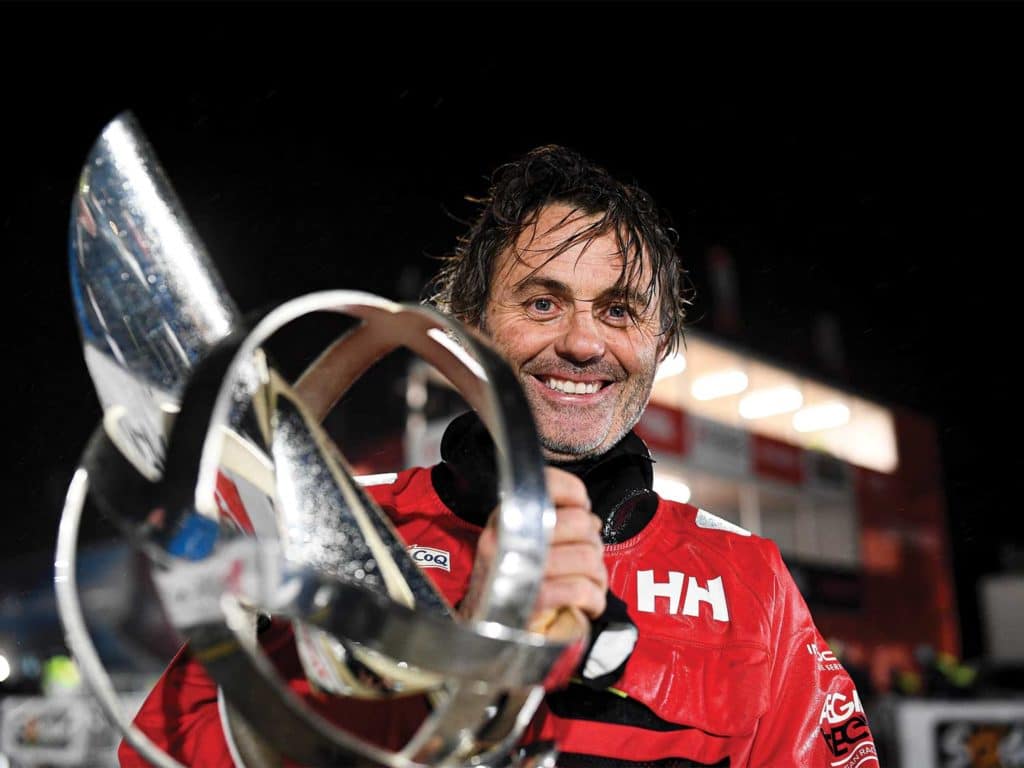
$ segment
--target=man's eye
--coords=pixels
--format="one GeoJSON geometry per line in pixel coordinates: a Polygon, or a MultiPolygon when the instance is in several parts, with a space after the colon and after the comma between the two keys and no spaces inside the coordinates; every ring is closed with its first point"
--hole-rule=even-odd
{"type": "Polygon", "coordinates": [[[617,320],[623,320],[629,318],[630,312],[627,306],[623,305],[612,305],[607,308],[607,313],[610,318],[617,320]]]}
{"type": "Polygon", "coordinates": [[[545,313],[549,312],[554,309],[554,304],[551,299],[543,298],[534,299],[531,304],[532,308],[540,312],[545,313]]]}

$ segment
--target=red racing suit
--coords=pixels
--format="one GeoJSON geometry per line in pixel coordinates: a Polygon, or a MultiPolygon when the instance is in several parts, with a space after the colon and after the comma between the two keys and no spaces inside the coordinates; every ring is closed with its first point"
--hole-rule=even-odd
{"type": "MultiPolygon", "coordinates": [[[[774,544],[689,505],[661,499],[653,517],[637,535],[604,549],[611,591],[623,599],[640,634],[615,689],[550,695],[525,736],[525,741],[555,737],[562,752],[558,766],[687,766],[855,768],[879,765],[866,717],[851,680],[827,648],[774,544]]],[[[453,605],[464,597],[481,528],[453,514],[434,490],[429,469],[417,468],[400,473],[393,484],[368,489],[393,520],[406,544],[453,605]],[[437,551],[447,554],[447,568],[438,562],[437,551]]],[[[190,765],[232,765],[217,711],[216,687],[199,663],[180,652],[145,702],[135,721],[141,730],[180,761],[190,765]]],[[[304,678],[285,625],[263,634],[262,643],[294,690],[307,698],[320,712],[344,724],[357,710],[366,719],[367,702],[318,698],[304,678]]],[[[367,736],[397,747],[410,733],[422,710],[388,718],[370,715],[377,729],[367,736]]],[[[146,765],[126,743],[118,751],[122,766],[146,765]]]]}

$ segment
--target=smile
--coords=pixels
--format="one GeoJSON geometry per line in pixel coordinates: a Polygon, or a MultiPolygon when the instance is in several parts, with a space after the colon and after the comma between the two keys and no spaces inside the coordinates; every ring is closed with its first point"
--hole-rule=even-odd
{"type": "Polygon", "coordinates": [[[602,387],[603,383],[599,381],[583,382],[560,379],[552,377],[547,377],[540,380],[544,385],[552,390],[568,394],[593,394],[599,391],[602,387]]]}

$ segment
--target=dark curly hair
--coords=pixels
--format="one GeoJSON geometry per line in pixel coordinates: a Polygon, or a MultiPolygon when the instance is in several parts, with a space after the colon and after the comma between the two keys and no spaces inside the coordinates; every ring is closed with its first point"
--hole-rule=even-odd
{"type": "Polygon", "coordinates": [[[499,167],[492,176],[488,197],[473,201],[483,206],[480,214],[426,290],[427,301],[446,313],[480,328],[497,257],[537,221],[541,209],[550,204],[565,203],[581,214],[601,217],[562,243],[550,259],[573,246],[614,231],[620,253],[625,255],[618,286],[634,288],[646,302],[645,311],[660,290],[660,333],[664,338],[663,354],[668,355],[677,349],[683,337],[686,304],[690,303],[683,269],[675,246],[679,237],[649,195],[639,187],[622,183],[576,152],[556,145],[537,147],[518,160],[499,167]],[[651,273],[645,278],[644,252],[648,256],[651,273]]]}

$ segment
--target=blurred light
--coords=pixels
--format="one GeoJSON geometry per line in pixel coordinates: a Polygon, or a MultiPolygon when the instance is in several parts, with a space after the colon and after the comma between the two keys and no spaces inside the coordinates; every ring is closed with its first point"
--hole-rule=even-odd
{"type": "Polygon", "coordinates": [[[656,475],[653,482],[653,490],[661,497],[679,502],[684,504],[689,502],[691,494],[690,488],[682,480],[668,476],[656,475]]]}
{"type": "Polygon", "coordinates": [[[743,371],[731,369],[701,376],[694,381],[691,386],[691,394],[696,400],[705,401],[740,393],[748,387],[748,377],[743,371]]]}
{"type": "Polygon", "coordinates": [[[42,664],[41,687],[44,695],[51,696],[74,692],[81,688],[81,678],[76,664],[71,658],[63,654],[59,654],[48,659],[42,664]]]}
{"type": "Polygon", "coordinates": [[[6,681],[10,675],[11,669],[10,664],[4,655],[0,654],[0,682],[6,681]]]}
{"type": "Polygon", "coordinates": [[[686,357],[681,353],[675,353],[663,361],[657,368],[655,379],[656,381],[685,372],[687,365],[686,357]]]}
{"type": "Polygon", "coordinates": [[[810,432],[834,428],[848,423],[850,418],[850,409],[845,405],[838,402],[831,402],[804,408],[793,415],[793,428],[799,432],[810,432]]]}
{"type": "Polygon", "coordinates": [[[792,386],[781,386],[752,392],[744,396],[739,403],[739,411],[742,418],[750,420],[763,418],[796,410],[802,405],[803,399],[801,392],[792,386]]]}

